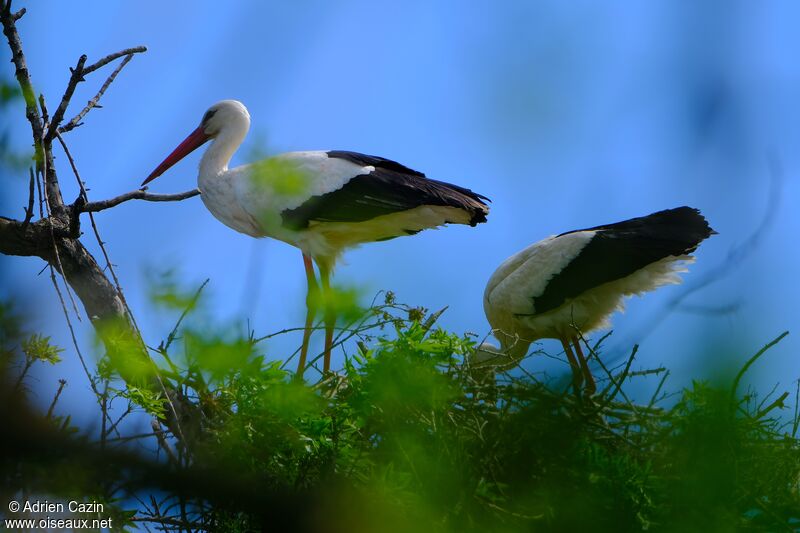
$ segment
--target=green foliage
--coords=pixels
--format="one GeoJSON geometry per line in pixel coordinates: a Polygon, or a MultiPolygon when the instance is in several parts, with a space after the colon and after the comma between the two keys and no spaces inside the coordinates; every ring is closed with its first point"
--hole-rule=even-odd
{"type": "MultiPolygon", "coordinates": [[[[168,526],[172,520],[197,530],[222,531],[284,530],[278,515],[261,513],[251,500],[271,505],[276,494],[302,501],[302,516],[293,519],[317,531],[677,531],[792,530],[800,527],[800,417],[783,412],[788,394],[760,398],[752,391],[736,394],[742,371],[731,384],[698,380],[690,387],[670,395],[659,392],[648,402],[632,403],[624,393],[631,381],[647,375],[666,378],[666,370],[631,372],[629,363],[598,376],[600,393],[592,398],[576,395],[564,380],[541,380],[520,370],[497,375],[469,364],[476,339],[436,328],[437,313],[398,304],[391,293],[357,317],[342,320],[336,339],[348,352],[343,369],[311,385],[284,368],[283,354],[270,354],[265,339],[216,323],[203,311],[199,291],[184,291],[191,312],[183,313],[168,339],[156,349],[163,358],[159,376],[200,409],[195,420],[182,419],[181,439],[159,437],[158,446],[168,452],[167,466],[179,472],[201,466],[217,480],[195,488],[189,498],[167,484],[153,502],[138,489],[130,493],[111,490],[97,497],[109,501],[137,496],[142,503],[135,516],[168,526]],[[242,487],[237,500],[219,499],[216,485],[242,487]],[[181,507],[180,514],[161,511],[181,507]]],[[[118,368],[109,355],[101,360],[99,380],[110,380],[109,399],[122,398],[153,416],[166,417],[172,411],[167,399],[147,387],[113,387],[118,368]]],[[[134,350],[124,326],[111,324],[101,330],[121,356],[134,350]]],[[[57,355],[45,338],[31,337],[31,353],[57,355]]],[[[89,473],[72,481],[92,486],[89,473]]],[[[122,517],[124,504],[112,507],[122,517]]],[[[746,363],[751,366],[765,350],[746,363]]]]}
{"type": "MultiPolygon", "coordinates": [[[[800,444],[779,419],[769,418],[783,403],[753,405],[731,394],[731,388],[699,381],[665,406],[655,399],[644,406],[628,401],[617,385],[637,378],[625,372],[607,374],[603,394],[587,399],[519,373],[503,374],[497,380],[468,366],[475,339],[433,327],[438,314],[397,304],[390,292],[381,305],[372,307],[360,321],[346,322],[342,329],[355,331],[357,349],[349,355],[341,372],[313,386],[298,382],[278,361],[269,362],[259,340],[195,324],[184,329],[182,340],[186,366],[173,375],[179,385],[193,392],[208,418],[205,435],[195,450],[195,461],[219,465],[234,478],[266,480],[268,486],[283,492],[334,486],[334,501],[352,510],[327,517],[333,530],[450,531],[597,531],[772,530],[800,526],[800,444]]],[[[199,515],[212,529],[249,530],[263,527],[263,516],[213,507],[199,515]]]]}
{"type": "Polygon", "coordinates": [[[104,348],[104,353],[98,364],[98,377],[106,382],[116,376],[122,377],[129,386],[145,388],[147,384],[152,382],[156,374],[156,368],[152,361],[144,355],[144,347],[138,335],[129,322],[123,318],[108,318],[94,323],[97,334],[96,345],[98,349],[104,348]]]}
{"type": "Polygon", "coordinates": [[[48,363],[52,365],[62,361],[58,354],[64,350],[59,347],[55,346],[50,343],[50,337],[46,337],[38,334],[32,334],[27,339],[22,342],[22,350],[26,358],[40,361],[48,363]]]}

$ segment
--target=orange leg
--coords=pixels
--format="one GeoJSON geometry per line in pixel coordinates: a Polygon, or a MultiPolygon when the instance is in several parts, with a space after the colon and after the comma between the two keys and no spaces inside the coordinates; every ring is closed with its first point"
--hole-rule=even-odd
{"type": "Polygon", "coordinates": [[[591,395],[596,392],[596,384],[594,379],[588,366],[588,362],[581,349],[579,339],[573,336],[572,343],[575,347],[576,352],[582,373],[586,383],[586,391],[591,395]]]}
{"type": "Polygon", "coordinates": [[[334,312],[333,300],[334,296],[332,293],[330,285],[330,268],[326,265],[318,263],[322,288],[324,296],[323,300],[325,307],[324,311],[325,331],[324,360],[323,358],[323,374],[327,374],[330,370],[331,357],[334,329],[336,318],[334,312]]]}
{"type": "Polygon", "coordinates": [[[583,380],[583,376],[581,371],[581,367],[574,354],[570,346],[568,341],[564,339],[560,339],[564,350],[569,362],[573,375],[573,384],[576,395],[580,394],[581,387],[583,380]]]}
{"type": "Polygon", "coordinates": [[[316,294],[319,289],[316,280],[311,257],[303,253],[303,260],[307,279],[308,287],[306,302],[307,304],[307,312],[300,357],[298,365],[297,374],[298,379],[302,378],[306,363],[309,345],[309,341],[312,331],[313,323],[316,313],[316,294]]]}

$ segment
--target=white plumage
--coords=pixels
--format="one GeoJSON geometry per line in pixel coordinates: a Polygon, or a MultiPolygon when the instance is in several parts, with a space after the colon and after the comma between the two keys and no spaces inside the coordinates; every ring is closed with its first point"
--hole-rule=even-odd
{"type": "Polygon", "coordinates": [[[531,343],[542,338],[560,339],[576,375],[576,382],[585,379],[593,391],[593,381],[579,343],[579,335],[610,325],[610,317],[614,311],[623,309],[625,297],[650,291],[664,285],[680,283],[679,273],[686,271],[686,265],[694,261],[690,253],[713,232],[698,210],[682,207],[614,224],[570,232],[542,240],[513,255],[501,264],[488,281],[484,295],[484,312],[501,347],[485,343],[479,347],[475,356],[477,361],[491,361],[505,368],[515,365],[524,357],[531,343]],[[576,355],[572,353],[570,343],[575,349],[576,355]]]}
{"type": "MultiPolygon", "coordinates": [[[[484,197],[464,188],[426,178],[424,174],[387,159],[346,151],[309,151],[285,153],[251,164],[228,169],[229,161],[243,141],[250,127],[250,116],[244,105],[234,100],[224,100],[209,108],[198,127],[144,180],[142,186],[156,178],[181,159],[206,142],[213,140],[200,161],[198,185],[204,205],[219,220],[236,231],[255,237],[272,237],[297,247],[302,251],[309,288],[307,319],[298,370],[301,375],[305,365],[311,328],[316,311],[312,295],[319,289],[311,260],[317,262],[323,291],[329,291],[329,276],[339,255],[346,249],[363,243],[391,239],[450,223],[475,225],[485,221],[488,210],[484,197]]],[[[329,371],[334,318],[327,308],[324,371],[329,371]]]]}

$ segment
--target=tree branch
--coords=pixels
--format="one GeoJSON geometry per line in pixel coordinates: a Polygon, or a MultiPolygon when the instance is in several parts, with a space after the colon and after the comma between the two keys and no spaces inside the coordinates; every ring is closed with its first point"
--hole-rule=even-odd
{"type": "Polygon", "coordinates": [[[64,133],[69,131],[82,124],[81,121],[90,110],[96,107],[99,107],[98,102],[104,93],[119,73],[133,57],[131,53],[125,57],[125,58],[106,80],[97,93],[78,114],[74,117],[65,125],[59,127],[57,131],[60,133],[64,133]]]}
{"type": "Polygon", "coordinates": [[[757,353],[752,356],[738,372],[733,382],[731,389],[731,398],[734,398],[740,382],[746,372],[764,353],[777,344],[785,337],[789,334],[789,330],[784,332],[761,348],[757,353]]]}
{"type": "Polygon", "coordinates": [[[85,76],[89,74],[120,57],[127,56],[120,66],[112,73],[103,85],[98,93],[81,112],[68,124],[69,128],[61,131],[70,131],[91,108],[96,106],[99,99],[120,71],[130,60],[135,53],[141,53],[146,51],[146,47],[138,46],[107,55],[95,63],[87,67],[85,65],[87,58],[86,54],[80,57],[75,68],[71,70],[71,75],[66,89],[45,136],[45,143],[51,142],[59,128],[72,97],[75,89],[80,82],[85,81],[85,76]]]}
{"type": "Polygon", "coordinates": [[[17,31],[15,22],[24,14],[24,9],[13,15],[10,10],[11,2],[8,0],[0,12],[0,21],[3,27],[3,32],[7,39],[12,55],[12,61],[15,66],[15,76],[21,89],[26,106],[26,116],[31,126],[36,154],[37,162],[42,161],[42,148],[41,144],[43,128],[41,117],[36,102],[35,94],[23,51],[20,37],[17,31]]]}
{"type": "Polygon", "coordinates": [[[196,189],[180,193],[170,194],[158,194],[148,193],[146,189],[139,189],[118,196],[110,199],[87,203],[80,208],[80,212],[97,212],[114,207],[122,203],[132,200],[140,200],[152,202],[170,202],[179,201],[199,195],[200,191],[196,189]]]}
{"type": "MultiPolygon", "coordinates": [[[[152,368],[154,373],[143,378],[140,373],[132,373],[120,368],[124,381],[149,388],[153,392],[165,395],[171,407],[165,415],[165,423],[186,447],[190,447],[199,430],[188,433],[181,428],[199,424],[197,408],[177,389],[162,381],[120,293],[91,254],[79,240],[78,217],[87,205],[83,195],[71,205],[65,205],[61,195],[52,150],[52,144],[76,86],[85,76],[118,58],[145,51],[144,47],[131,48],[107,56],[88,67],[84,67],[86,59],[83,55],[73,70],[66,90],[45,134],[46,121],[46,106],[42,97],[38,106],[15,22],[21,14],[11,14],[10,1],[0,0],[0,20],[12,54],[16,77],[25,100],[27,118],[30,123],[35,147],[36,175],[43,177],[45,189],[41,199],[48,210],[38,221],[31,223],[0,217],[0,253],[7,255],[40,257],[61,274],[80,300],[86,313],[104,344],[111,359],[141,362],[142,368],[152,368]]],[[[173,201],[197,195],[198,190],[178,195],[149,195],[142,189],[125,198],[95,204],[94,209],[99,210],[139,197],[151,201],[173,201]]]]}
{"type": "Polygon", "coordinates": [[[33,168],[31,167],[29,170],[29,194],[28,205],[25,209],[25,218],[23,222],[23,229],[29,224],[33,217],[34,213],[34,196],[35,180],[33,168]]]}
{"type": "Polygon", "coordinates": [[[46,134],[44,139],[46,143],[50,143],[54,137],[59,125],[62,121],[75,89],[80,82],[84,80],[84,65],[88,58],[85,54],[80,56],[75,68],[71,69],[71,75],[67,87],[55,112],[54,113],[46,134]]]}
{"type": "Polygon", "coordinates": [[[83,74],[89,74],[111,62],[121,57],[138,53],[143,53],[147,51],[146,46],[136,46],[119,51],[108,55],[102,58],[95,63],[87,67],[83,70],[83,74]]]}

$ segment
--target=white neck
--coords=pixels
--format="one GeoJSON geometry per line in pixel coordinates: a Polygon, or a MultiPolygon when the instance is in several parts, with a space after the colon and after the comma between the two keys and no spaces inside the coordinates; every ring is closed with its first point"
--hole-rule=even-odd
{"type": "Polygon", "coordinates": [[[213,140],[211,144],[207,149],[201,159],[199,169],[199,177],[209,177],[216,176],[228,170],[228,166],[234,154],[243,141],[248,129],[236,128],[225,128],[213,140]]]}

